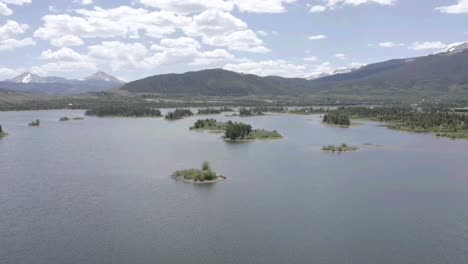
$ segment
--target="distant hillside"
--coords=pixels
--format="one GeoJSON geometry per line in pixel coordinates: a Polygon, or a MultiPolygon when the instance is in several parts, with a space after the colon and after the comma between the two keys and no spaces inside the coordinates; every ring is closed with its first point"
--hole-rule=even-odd
{"type": "Polygon", "coordinates": [[[299,95],[308,85],[308,81],[304,79],[300,79],[275,77],[261,77],[250,74],[245,74],[219,69],[212,69],[194,72],[190,72],[182,74],[172,74],[158,75],[135,81],[125,84],[121,89],[131,92],[142,93],[155,93],[165,95],[194,95],[217,96],[235,96],[258,95],[299,95]]]}
{"type": "Polygon", "coordinates": [[[432,55],[407,59],[398,59],[369,65],[346,72],[312,80],[300,79],[301,78],[264,77],[248,74],[237,73],[219,69],[206,70],[181,74],[172,74],[158,75],[128,83],[121,89],[134,93],[153,93],[162,95],[245,96],[249,95],[270,96],[286,95],[291,96],[318,96],[322,97],[333,96],[339,96],[359,98],[429,98],[464,98],[468,101],[468,45],[463,43],[458,46],[444,50],[432,55]]]}
{"type": "Polygon", "coordinates": [[[55,95],[65,95],[82,94],[92,92],[96,92],[105,91],[122,86],[124,82],[114,77],[103,72],[98,72],[81,80],[72,79],[68,79],[60,77],[43,77],[27,72],[14,78],[0,82],[0,89],[2,89],[20,92],[55,95]]]}

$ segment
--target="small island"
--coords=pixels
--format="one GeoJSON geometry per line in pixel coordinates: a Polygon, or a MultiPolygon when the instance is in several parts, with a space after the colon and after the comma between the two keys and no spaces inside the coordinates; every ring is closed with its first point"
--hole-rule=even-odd
{"type": "Polygon", "coordinates": [[[36,120],[29,123],[28,126],[32,127],[36,127],[40,126],[40,121],[41,120],[37,119],[36,120]]]}
{"type": "Polygon", "coordinates": [[[186,182],[198,184],[208,184],[217,182],[226,179],[226,177],[218,174],[212,170],[210,165],[208,162],[204,162],[201,169],[193,169],[179,170],[173,173],[175,179],[186,182]]]}
{"type": "Polygon", "coordinates": [[[205,131],[213,133],[224,133],[223,138],[228,141],[246,141],[257,140],[280,139],[284,138],[276,130],[272,131],[261,129],[252,129],[251,125],[229,121],[227,122],[218,122],[214,119],[207,119],[203,120],[197,120],[194,125],[189,129],[199,131],[205,131]]]}
{"type": "Polygon", "coordinates": [[[260,109],[256,108],[240,108],[239,111],[239,116],[241,117],[245,117],[258,116],[263,115],[263,113],[260,109]]]}
{"type": "Polygon", "coordinates": [[[194,115],[192,111],[189,109],[176,109],[176,110],[172,112],[168,112],[165,117],[165,119],[170,120],[176,120],[181,119],[188,116],[192,116],[194,115]]]}
{"type": "Polygon", "coordinates": [[[333,152],[339,152],[337,153],[346,152],[351,152],[359,150],[359,148],[357,147],[349,146],[346,144],[342,144],[338,146],[331,145],[325,146],[322,149],[322,151],[333,152]]]}
{"type": "Polygon", "coordinates": [[[0,126],[0,138],[4,137],[8,135],[8,133],[6,133],[3,129],[1,125],[0,126]]]}
{"type": "Polygon", "coordinates": [[[83,120],[86,118],[80,117],[75,117],[72,119],[76,121],[79,120],[83,120]]]}
{"type": "Polygon", "coordinates": [[[345,114],[338,111],[337,112],[333,112],[325,114],[323,118],[323,122],[327,124],[329,124],[341,126],[350,126],[351,124],[351,122],[348,115],[345,114]]]}
{"type": "Polygon", "coordinates": [[[62,117],[58,120],[61,122],[65,122],[71,120],[67,117],[65,116],[63,117],[62,117]]]}

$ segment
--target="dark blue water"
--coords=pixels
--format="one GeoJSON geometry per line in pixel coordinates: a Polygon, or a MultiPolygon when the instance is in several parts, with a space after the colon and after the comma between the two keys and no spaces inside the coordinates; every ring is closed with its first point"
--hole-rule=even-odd
{"type": "MultiPolygon", "coordinates": [[[[218,135],[188,131],[197,117],[171,122],[162,119],[140,118],[87,118],[81,121],[57,122],[60,116],[83,116],[82,111],[0,112],[0,122],[10,135],[0,140],[0,264],[129,263],[346,263],[413,264],[468,263],[468,141],[454,141],[433,136],[394,131],[369,122],[346,129],[322,125],[319,116],[276,115],[241,119],[258,128],[276,129],[285,136],[285,140],[230,144],[220,140],[218,135]],[[208,186],[196,186],[175,181],[169,176],[174,170],[200,166],[204,160],[210,161],[215,170],[227,176],[229,180],[208,186]],[[345,143],[352,145],[375,144],[384,147],[366,147],[357,153],[336,154],[324,153],[320,150],[323,145],[345,143]],[[27,123],[38,117],[42,122],[40,128],[27,127],[27,123]]],[[[218,119],[229,119],[220,115],[218,119]]]]}

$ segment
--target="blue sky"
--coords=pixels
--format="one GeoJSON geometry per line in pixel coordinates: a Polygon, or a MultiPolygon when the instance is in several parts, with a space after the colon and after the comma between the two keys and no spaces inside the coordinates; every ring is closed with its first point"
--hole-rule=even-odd
{"type": "Polygon", "coordinates": [[[125,80],[132,80],[156,74],[214,68],[220,68],[263,75],[277,75],[289,77],[305,77],[390,59],[420,56],[430,54],[452,43],[468,40],[468,0],[222,0],[0,0],[0,79],[10,78],[24,71],[31,71],[37,74],[80,78],[101,69],[125,80]]]}

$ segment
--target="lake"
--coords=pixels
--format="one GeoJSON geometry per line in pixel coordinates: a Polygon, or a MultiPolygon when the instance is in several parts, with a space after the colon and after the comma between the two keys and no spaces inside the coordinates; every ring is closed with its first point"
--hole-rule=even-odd
{"type": "Polygon", "coordinates": [[[240,120],[255,127],[279,131],[286,139],[243,143],[227,143],[214,134],[188,131],[198,116],[176,121],[167,121],[162,118],[102,118],[88,117],[81,121],[57,122],[61,116],[75,117],[84,115],[83,111],[0,112],[0,123],[10,135],[0,140],[0,263],[5,264],[54,264],[75,263],[98,264],[195,263],[205,264],[234,263],[286,263],[413,264],[468,263],[468,141],[440,138],[426,134],[417,134],[391,130],[373,122],[364,122],[360,125],[346,128],[323,125],[319,115],[272,115],[244,118],[215,115],[218,120],[240,120]],[[211,185],[194,185],[176,181],[169,176],[176,170],[201,166],[206,159],[215,170],[227,176],[228,180],[211,185]],[[351,145],[376,144],[352,153],[335,154],[321,152],[322,145],[342,143],[351,145]],[[38,118],[41,122],[41,127],[28,127],[27,123],[38,118]]]}

